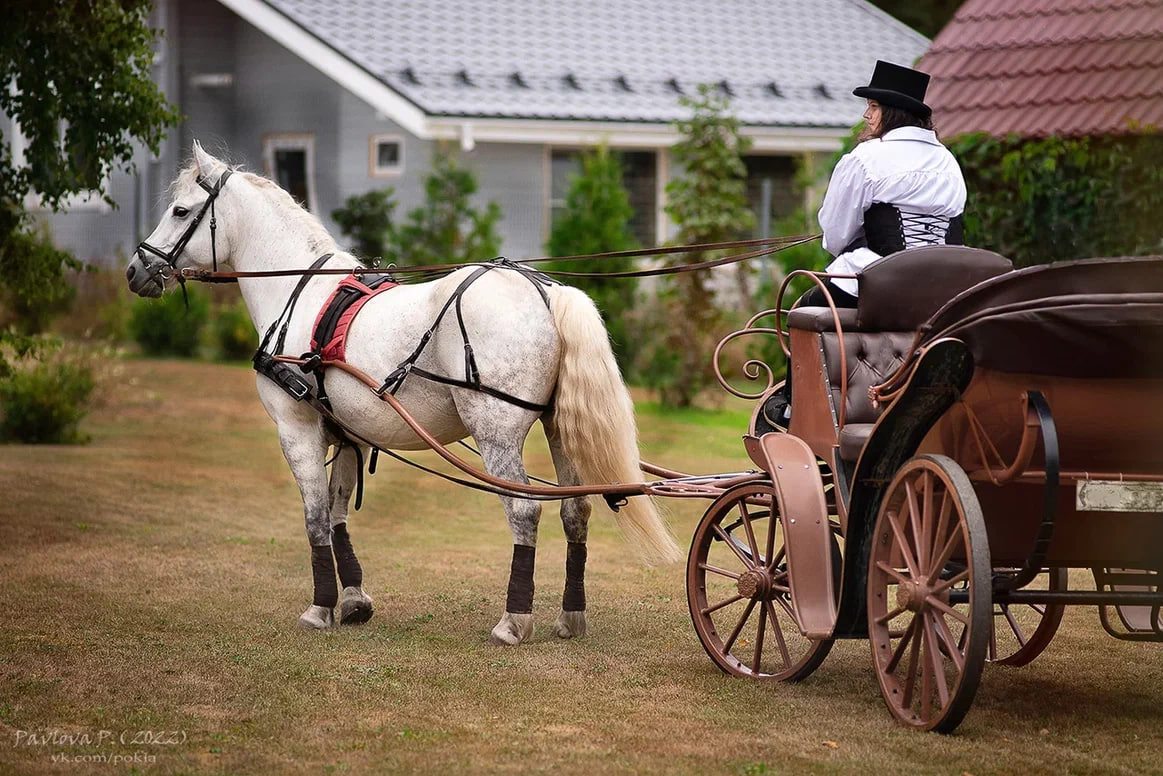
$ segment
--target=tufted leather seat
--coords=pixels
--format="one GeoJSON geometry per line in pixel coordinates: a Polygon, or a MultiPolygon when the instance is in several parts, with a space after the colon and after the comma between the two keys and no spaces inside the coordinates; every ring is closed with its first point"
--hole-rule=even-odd
{"type": "MultiPolygon", "coordinates": [[[[859,308],[838,310],[848,371],[844,425],[839,431],[837,442],[842,460],[856,461],[883,408],[873,407],[867,391],[882,382],[900,366],[916,343],[916,329],[952,298],[980,282],[1012,270],[1010,261],[992,252],[957,246],[934,246],[908,250],[885,257],[869,265],[859,277],[859,308]]],[[[840,343],[830,308],[796,308],[788,313],[788,328],[818,333],[834,410],[841,404],[840,343]]]]}

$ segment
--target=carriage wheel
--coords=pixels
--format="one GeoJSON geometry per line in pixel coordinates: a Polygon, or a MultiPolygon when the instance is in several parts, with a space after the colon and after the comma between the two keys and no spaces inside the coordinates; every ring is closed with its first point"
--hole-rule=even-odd
{"type": "MultiPolygon", "coordinates": [[[[1017,667],[1027,665],[1045,650],[1055,635],[1065,611],[1065,604],[1007,604],[994,602],[994,628],[987,653],[987,661],[1001,665],[1017,667]]],[[[1064,568],[1055,568],[1044,571],[1031,584],[1022,589],[1061,591],[1068,588],[1068,570],[1064,568]]]]}
{"type": "MultiPolygon", "coordinates": [[[[809,676],[822,662],[832,647],[832,640],[811,640],[802,635],[795,621],[788,584],[789,571],[784,550],[782,522],[778,519],[771,483],[748,483],[728,490],[711,504],[695,531],[687,566],[687,597],[694,628],[707,654],[722,671],[731,675],[765,680],[798,681],[809,676]]],[[[842,561],[838,544],[833,535],[833,562],[837,575],[842,561]]]]}
{"type": "Polygon", "coordinates": [[[950,732],[960,723],[970,706],[979,683],[992,630],[991,603],[991,572],[987,537],[980,506],[968,478],[956,463],[947,457],[926,455],[911,459],[902,466],[885,493],[877,518],[869,563],[868,592],[869,633],[875,669],[886,704],[899,721],[919,729],[950,732]]]}

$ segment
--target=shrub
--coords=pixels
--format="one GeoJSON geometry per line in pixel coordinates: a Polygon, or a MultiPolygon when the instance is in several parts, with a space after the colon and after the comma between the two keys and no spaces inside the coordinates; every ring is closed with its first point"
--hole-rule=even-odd
{"type": "Polygon", "coordinates": [[[189,305],[187,309],[180,292],[169,293],[158,299],[142,298],[135,300],[129,323],[131,335],[146,355],[155,356],[169,355],[192,358],[197,352],[202,329],[208,321],[210,305],[204,293],[191,286],[187,286],[189,305]]]}
{"type": "MultiPolygon", "coordinates": [[[[628,250],[638,247],[629,229],[633,211],[623,181],[620,159],[605,146],[581,154],[581,173],[571,178],[565,211],[553,226],[548,247],[551,256],[571,256],[628,250]]],[[[588,293],[602,312],[619,366],[625,375],[635,355],[637,340],[628,320],[636,299],[637,282],[634,278],[565,278],[565,282],[588,293]]],[[[608,272],[634,269],[633,258],[550,262],[545,268],[581,272],[608,272]]]]}
{"type": "Polygon", "coordinates": [[[25,357],[0,382],[0,440],[50,444],[59,443],[76,443],[86,441],[77,428],[87,410],[86,403],[95,387],[92,371],[86,364],[73,360],[49,359],[41,360],[25,357]]]}
{"type": "Polygon", "coordinates": [[[30,231],[16,229],[8,235],[8,239],[0,242],[0,298],[7,312],[8,323],[21,333],[34,334],[44,331],[51,320],[67,310],[75,295],[75,289],[66,279],[67,270],[81,269],[84,265],[69,253],[54,247],[46,225],[30,231]]]}
{"type": "Polygon", "coordinates": [[[382,190],[374,190],[348,197],[343,206],[332,211],[332,217],[344,235],[354,240],[349,250],[365,263],[385,255],[388,249],[387,242],[393,227],[392,215],[397,205],[393,200],[394,189],[390,187],[382,190]]]}
{"type": "Polygon", "coordinates": [[[259,338],[245,304],[239,299],[228,305],[220,305],[215,311],[212,328],[215,347],[220,357],[227,360],[244,360],[252,357],[259,344],[259,338]]]}

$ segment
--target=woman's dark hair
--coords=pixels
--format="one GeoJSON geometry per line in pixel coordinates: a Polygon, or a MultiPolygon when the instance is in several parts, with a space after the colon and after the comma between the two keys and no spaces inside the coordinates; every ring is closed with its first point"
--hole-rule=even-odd
{"type": "Polygon", "coordinates": [[[874,134],[867,126],[860,134],[859,141],[882,137],[890,131],[904,127],[916,127],[936,131],[931,116],[925,117],[905,109],[890,106],[880,103],[880,124],[878,129],[874,134]]]}

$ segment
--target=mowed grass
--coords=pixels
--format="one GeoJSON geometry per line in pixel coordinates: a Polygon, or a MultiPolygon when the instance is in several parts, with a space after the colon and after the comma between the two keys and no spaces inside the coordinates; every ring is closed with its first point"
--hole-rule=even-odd
{"type": "MultiPolygon", "coordinates": [[[[706,658],[687,618],[682,567],[643,569],[603,509],[596,509],[590,541],[588,638],[563,643],[550,634],[563,586],[564,539],[554,506],[545,507],[537,565],[536,636],[516,649],[489,646],[486,637],[503,609],[511,540],[497,500],[382,460],[351,530],[378,613],[367,625],[324,633],[300,632],[294,622],[311,597],[308,555],[298,495],[246,368],[160,361],[129,361],[85,426],[93,441],[85,447],[0,447],[0,772],[78,772],[78,764],[52,762],[54,752],[77,757],[145,752],[153,763],[85,766],[84,771],[171,773],[553,772],[558,773],[1134,773],[1163,772],[1163,648],[1113,641],[1101,631],[1093,608],[1070,609],[1057,640],[1037,662],[1021,670],[988,666],[974,708],[955,736],[918,735],[894,725],[880,698],[865,641],[840,642],[817,674],[798,686],[764,685],[726,678],[706,658]],[[160,744],[28,745],[28,734],[102,732],[166,731],[160,744]]],[[[749,407],[732,403],[718,411],[667,413],[645,402],[640,411],[643,457],[680,470],[710,472],[748,468],[740,442],[749,407]]],[[[674,532],[685,545],[704,504],[695,501],[670,504],[674,532]]],[[[551,474],[543,438],[535,431],[526,456],[533,472],[551,474]]]]}

